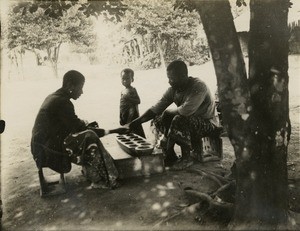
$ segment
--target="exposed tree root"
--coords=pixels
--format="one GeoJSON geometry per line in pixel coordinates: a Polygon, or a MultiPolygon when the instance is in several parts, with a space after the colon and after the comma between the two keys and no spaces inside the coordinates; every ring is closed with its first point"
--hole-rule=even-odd
{"type": "Polygon", "coordinates": [[[193,190],[188,189],[184,191],[189,197],[193,197],[193,199],[197,199],[201,202],[205,202],[208,206],[207,211],[210,214],[214,217],[218,217],[221,221],[229,222],[233,215],[234,209],[234,205],[231,203],[225,202],[223,201],[218,197],[217,196],[214,198],[209,195],[205,193],[203,193],[193,190]]]}
{"type": "Polygon", "coordinates": [[[221,176],[215,175],[217,174],[212,174],[212,173],[207,171],[207,172],[202,170],[196,169],[190,168],[192,169],[187,169],[188,172],[196,173],[200,175],[204,176],[210,179],[216,183],[220,186],[222,186],[227,183],[229,182],[224,178],[221,176]]]}
{"type": "Polygon", "coordinates": [[[222,200],[230,203],[234,203],[235,202],[235,198],[236,182],[234,181],[230,181],[230,182],[222,186],[210,195],[214,198],[216,196],[217,196],[222,199],[222,200]]]}

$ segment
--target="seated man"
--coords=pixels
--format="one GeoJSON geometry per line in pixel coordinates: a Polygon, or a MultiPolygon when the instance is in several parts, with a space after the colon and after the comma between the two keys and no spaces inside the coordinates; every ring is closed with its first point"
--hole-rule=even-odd
{"type": "Polygon", "coordinates": [[[130,129],[141,123],[154,119],[154,123],[158,130],[165,134],[161,144],[166,156],[165,161],[165,166],[170,166],[176,163],[183,168],[190,164],[189,158],[190,150],[199,148],[197,144],[200,142],[199,137],[204,137],[211,133],[217,125],[217,122],[214,115],[215,106],[214,101],[208,88],[204,82],[197,78],[189,77],[186,64],[182,61],[177,60],[170,63],[167,68],[167,75],[170,86],[159,101],[142,115],[129,124],[130,129]],[[181,146],[182,156],[181,161],[179,161],[174,150],[175,143],[181,146]],[[177,107],[176,109],[166,109],[173,103],[175,103],[177,107]]]}
{"type": "MultiPolygon", "coordinates": [[[[71,169],[71,163],[77,164],[83,166],[83,171],[85,175],[92,183],[92,187],[96,188],[107,187],[114,188],[118,186],[117,180],[118,176],[118,172],[115,166],[112,158],[103,146],[99,138],[110,133],[125,133],[129,130],[125,128],[119,128],[111,130],[106,130],[96,127],[97,123],[89,124],[78,118],[75,113],[74,106],[70,99],[77,100],[83,92],[82,90],[85,80],[84,76],[79,71],[71,70],[64,75],[62,87],[47,97],[43,103],[37,115],[32,132],[31,147],[31,152],[39,170],[43,167],[48,167],[59,173],[68,173],[71,169]]],[[[41,179],[41,186],[45,185],[44,179],[41,179]]]]}

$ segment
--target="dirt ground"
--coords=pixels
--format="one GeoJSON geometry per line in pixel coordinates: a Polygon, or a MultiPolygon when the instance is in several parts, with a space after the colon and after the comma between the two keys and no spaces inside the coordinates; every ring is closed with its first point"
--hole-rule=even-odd
{"type": "MultiPolygon", "coordinates": [[[[116,190],[98,189],[91,189],[81,173],[80,167],[73,165],[72,171],[66,175],[67,183],[67,193],[49,198],[40,198],[39,193],[39,187],[37,171],[30,152],[30,134],[34,117],[43,98],[58,86],[59,81],[47,80],[41,82],[31,81],[9,83],[4,88],[4,95],[14,95],[4,107],[8,128],[2,136],[1,173],[3,212],[2,224],[3,230],[144,230],[154,229],[167,230],[213,230],[225,228],[222,223],[209,220],[204,220],[194,215],[180,216],[161,226],[156,226],[160,221],[181,211],[189,204],[183,189],[188,186],[203,192],[211,192],[219,187],[216,183],[202,176],[185,171],[176,172],[168,171],[162,174],[149,177],[140,177],[128,179],[121,181],[122,186],[116,190]],[[24,108],[33,108],[30,112],[24,108]],[[14,127],[9,125],[15,121],[14,127]],[[15,108],[7,105],[17,105],[15,108]],[[37,87],[43,84],[43,88],[37,87]]],[[[288,167],[289,171],[290,207],[293,212],[300,212],[300,171],[299,148],[300,102],[299,94],[291,94],[290,113],[293,131],[289,147],[288,167]]],[[[195,167],[204,169],[212,167],[221,174],[227,174],[234,158],[232,148],[227,138],[223,136],[223,147],[224,157],[222,161],[196,165],[195,167]]],[[[80,116],[92,120],[105,112],[94,106],[100,99],[88,98],[83,98],[83,103],[75,103],[75,107],[82,108],[79,112],[80,116]],[[86,104],[87,101],[93,107],[93,111],[97,111],[98,115],[90,115],[91,111],[86,104]]],[[[107,107],[105,116],[101,117],[102,125],[117,126],[116,119],[107,107]]],[[[113,134],[101,139],[106,147],[116,145],[113,134]]],[[[140,94],[145,103],[140,112],[151,103],[155,97],[147,99],[144,95],[149,93],[145,91],[140,94]]],[[[112,88],[110,82],[110,88],[106,89],[104,81],[100,89],[104,89],[102,101],[112,88]]],[[[118,103],[118,95],[112,99],[115,103],[109,104],[115,108],[118,103]]],[[[143,84],[136,82],[137,89],[141,89],[143,84]]],[[[299,73],[299,68],[294,68],[294,73],[299,73]]],[[[155,87],[153,82],[149,81],[150,87],[155,87]]],[[[99,80],[91,79],[93,85],[99,80]]],[[[148,123],[145,128],[149,136],[148,123]]],[[[91,90],[85,95],[96,93],[91,90]]],[[[165,85],[158,87],[158,96],[160,89],[165,85]]]]}
{"type": "MultiPolygon", "coordinates": [[[[105,230],[109,229],[128,230],[155,229],[157,224],[162,220],[179,212],[187,206],[189,202],[186,197],[183,190],[186,187],[191,187],[202,192],[211,192],[217,189],[218,185],[207,178],[185,171],[175,172],[167,171],[163,174],[149,177],[139,177],[120,181],[123,185],[116,190],[98,189],[91,189],[85,179],[81,174],[79,166],[73,166],[73,170],[67,176],[67,193],[49,198],[40,199],[37,171],[30,156],[28,142],[11,147],[9,160],[2,171],[6,168],[15,169],[2,179],[3,187],[3,206],[4,210],[3,221],[3,230],[105,230]],[[15,160],[15,155],[18,155],[18,161],[15,160]]],[[[225,229],[220,222],[198,220],[196,215],[184,216],[181,216],[158,228],[165,229],[179,230],[188,229],[194,230],[213,229],[225,229]]],[[[299,160],[289,161],[290,189],[290,206],[293,211],[300,212],[300,183],[299,179],[300,173],[300,165],[299,160]]],[[[229,141],[223,137],[224,151],[224,160],[220,162],[212,162],[204,164],[198,164],[197,167],[204,169],[213,166],[220,173],[224,175],[231,163],[229,141]]],[[[290,153],[299,153],[299,136],[292,135],[291,143],[289,147],[290,153]]],[[[105,138],[105,142],[114,142],[111,136],[110,138],[105,138]]],[[[296,126],[299,135],[299,122],[296,126]]]]}

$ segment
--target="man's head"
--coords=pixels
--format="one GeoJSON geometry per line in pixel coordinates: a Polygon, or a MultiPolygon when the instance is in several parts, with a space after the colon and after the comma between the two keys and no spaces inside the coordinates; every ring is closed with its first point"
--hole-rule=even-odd
{"type": "Polygon", "coordinates": [[[128,87],[129,87],[134,80],[134,72],[133,70],[129,68],[126,68],[122,70],[121,73],[121,81],[123,86],[128,87]]]}
{"type": "Polygon", "coordinates": [[[188,70],[186,65],[183,61],[177,60],[175,60],[170,63],[167,68],[167,76],[169,80],[169,83],[173,89],[179,89],[184,88],[188,80],[188,70]]]}
{"type": "Polygon", "coordinates": [[[62,87],[68,91],[70,95],[70,98],[77,99],[78,99],[83,92],[84,91],[82,91],[85,80],[84,76],[79,72],[74,70],[69,70],[71,71],[66,72],[63,78],[63,85],[62,87]]]}

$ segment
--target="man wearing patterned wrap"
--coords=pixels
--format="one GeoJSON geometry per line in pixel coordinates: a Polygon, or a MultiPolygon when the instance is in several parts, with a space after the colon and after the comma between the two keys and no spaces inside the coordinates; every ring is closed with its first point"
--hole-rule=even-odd
{"type": "Polygon", "coordinates": [[[46,98],[41,107],[36,118],[32,132],[31,147],[31,151],[38,168],[44,167],[48,167],[57,172],[62,173],[68,173],[71,169],[71,163],[77,164],[83,166],[83,171],[88,179],[92,182],[92,187],[97,188],[104,186],[114,188],[118,186],[117,182],[118,174],[112,158],[103,146],[99,138],[110,133],[125,133],[129,129],[123,128],[119,128],[111,130],[105,130],[97,127],[97,122],[90,124],[78,118],[74,110],[74,106],[70,99],[78,99],[83,92],[82,90],[85,80],[84,76],[79,71],[71,70],[64,75],[62,87],[55,92],[51,94],[46,98]]]}
{"type": "Polygon", "coordinates": [[[174,165],[174,169],[182,169],[192,164],[189,156],[191,149],[198,149],[199,138],[211,133],[217,126],[217,122],[214,114],[215,106],[214,101],[208,88],[204,82],[197,78],[189,77],[186,64],[183,61],[177,60],[170,63],[167,68],[167,75],[170,86],[159,101],[138,118],[129,125],[131,129],[141,123],[154,119],[153,121],[155,126],[164,136],[161,142],[161,146],[163,149],[166,157],[165,160],[165,165],[168,166],[174,165]],[[180,145],[182,152],[182,157],[179,161],[174,150],[174,144],[180,145]],[[174,109],[167,108],[173,103],[175,103],[177,107],[174,109]]]}

